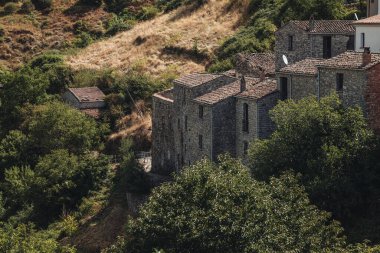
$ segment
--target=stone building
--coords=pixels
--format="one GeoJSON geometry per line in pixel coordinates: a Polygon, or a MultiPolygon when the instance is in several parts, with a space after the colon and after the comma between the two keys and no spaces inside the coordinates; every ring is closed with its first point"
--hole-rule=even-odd
{"type": "Polygon", "coordinates": [[[340,54],[348,50],[354,50],[355,36],[355,29],[352,25],[353,21],[347,20],[317,20],[311,19],[308,21],[291,21],[277,30],[275,34],[276,38],[275,44],[276,66],[277,71],[286,66],[283,60],[283,54],[287,57],[289,64],[292,64],[307,58],[330,58],[340,54]]]}
{"type": "Polygon", "coordinates": [[[367,0],[367,16],[369,17],[374,16],[380,14],[380,7],[379,0],[367,0]]]}
{"type": "Polygon", "coordinates": [[[62,97],[64,101],[76,108],[82,111],[88,115],[97,118],[100,114],[100,110],[106,106],[104,99],[105,97],[104,93],[100,89],[96,87],[86,87],[82,88],[70,88],[65,92],[63,93],[62,97]]]}
{"type": "Polygon", "coordinates": [[[274,74],[274,57],[272,57],[272,69],[268,68],[264,71],[265,67],[257,65],[259,71],[253,71],[253,76],[247,77],[239,75],[198,73],[181,77],[173,82],[174,87],[170,90],[155,94],[153,98],[152,167],[152,172],[163,174],[169,174],[180,169],[184,166],[190,165],[203,158],[214,160],[221,154],[228,153],[234,156],[243,157],[248,148],[248,143],[257,138],[265,138],[273,131],[274,126],[268,115],[268,111],[275,106],[278,99],[278,93],[275,79],[267,77],[274,74]]]}
{"type": "Polygon", "coordinates": [[[287,66],[283,68],[277,72],[278,84],[278,89],[280,92],[280,98],[284,100],[285,99],[291,99],[298,100],[312,95],[317,97],[318,89],[317,85],[318,75],[318,70],[317,65],[323,63],[326,59],[312,58],[307,58],[293,64],[287,66]]]}

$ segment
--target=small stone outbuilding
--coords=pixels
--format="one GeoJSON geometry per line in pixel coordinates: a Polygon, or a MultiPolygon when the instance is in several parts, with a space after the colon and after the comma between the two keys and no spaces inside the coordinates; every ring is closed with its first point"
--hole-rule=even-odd
{"type": "Polygon", "coordinates": [[[100,114],[100,110],[106,106],[105,100],[105,94],[97,87],[86,87],[82,88],[70,88],[61,96],[65,102],[89,115],[89,116],[97,118],[100,114]]]}

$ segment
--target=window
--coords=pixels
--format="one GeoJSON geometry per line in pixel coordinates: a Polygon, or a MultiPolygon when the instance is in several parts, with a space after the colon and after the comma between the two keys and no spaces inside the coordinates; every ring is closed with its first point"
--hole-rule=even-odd
{"type": "Polygon", "coordinates": [[[280,96],[281,100],[286,100],[288,97],[288,79],[285,77],[281,77],[280,80],[280,96]]]}
{"type": "Polygon", "coordinates": [[[179,131],[180,129],[180,119],[178,118],[177,123],[177,127],[179,131]]]}
{"type": "Polygon", "coordinates": [[[294,49],[294,36],[288,36],[288,49],[289,51],[293,51],[294,49]]]}
{"type": "Polygon", "coordinates": [[[339,91],[343,91],[344,77],[345,76],[341,73],[337,73],[336,78],[336,91],[341,92],[339,91]]]}
{"type": "Polygon", "coordinates": [[[185,116],[185,128],[186,132],[188,128],[188,118],[189,117],[185,116]]]}
{"type": "Polygon", "coordinates": [[[246,140],[243,144],[244,148],[243,146],[244,154],[245,155],[249,154],[248,153],[249,144],[246,140]]]}
{"type": "Polygon", "coordinates": [[[323,58],[331,58],[332,56],[332,37],[330,36],[324,36],[323,39],[323,58]]]}
{"type": "Polygon", "coordinates": [[[202,119],[203,118],[204,110],[203,106],[201,105],[200,104],[198,110],[199,108],[199,118],[202,119]]]}
{"type": "Polygon", "coordinates": [[[353,50],[351,51],[355,50],[355,37],[354,35],[350,35],[349,38],[348,42],[347,43],[347,50],[353,50]]]}
{"type": "Polygon", "coordinates": [[[203,148],[203,135],[199,135],[198,143],[199,145],[199,149],[202,150],[203,148]]]}
{"type": "Polygon", "coordinates": [[[365,33],[361,33],[361,48],[364,48],[365,46],[365,33]]]}
{"type": "Polygon", "coordinates": [[[243,106],[243,113],[242,130],[244,132],[249,132],[249,107],[247,103],[244,103],[243,106]]]}

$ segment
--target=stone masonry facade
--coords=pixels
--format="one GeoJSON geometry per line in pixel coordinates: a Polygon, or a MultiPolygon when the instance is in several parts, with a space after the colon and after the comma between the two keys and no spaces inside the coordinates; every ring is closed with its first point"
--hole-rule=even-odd
{"type": "Polygon", "coordinates": [[[249,145],[253,140],[268,138],[275,130],[275,126],[270,117],[270,112],[280,100],[290,99],[297,100],[312,96],[319,98],[337,93],[345,106],[357,106],[361,107],[371,127],[380,134],[380,54],[372,54],[368,48],[362,53],[351,51],[354,31],[350,21],[291,21],[276,32],[276,45],[274,54],[237,55],[237,69],[220,74],[201,73],[184,76],[174,81],[172,89],[153,95],[153,123],[152,172],[168,175],[205,158],[215,161],[220,154],[228,153],[235,157],[241,158],[243,162],[247,161],[247,153],[249,145]],[[287,56],[288,64],[283,60],[282,54],[287,56]]]}

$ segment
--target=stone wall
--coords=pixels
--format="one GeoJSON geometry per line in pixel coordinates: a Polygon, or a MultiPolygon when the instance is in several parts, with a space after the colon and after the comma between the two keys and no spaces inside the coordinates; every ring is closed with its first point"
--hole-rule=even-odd
{"type": "Polygon", "coordinates": [[[105,101],[87,102],[79,102],[79,101],[70,91],[66,91],[62,96],[63,100],[72,106],[78,109],[86,109],[99,108],[103,108],[106,106],[105,101]]]}
{"type": "Polygon", "coordinates": [[[173,100],[166,98],[164,93],[163,95],[157,94],[153,97],[152,129],[152,172],[164,175],[168,175],[174,171],[175,171],[175,154],[176,156],[174,141],[175,141],[173,129],[174,125],[173,118],[174,120],[173,109],[173,100]]]}
{"type": "Polygon", "coordinates": [[[288,98],[290,98],[294,100],[299,100],[309,96],[317,96],[317,76],[307,75],[295,75],[289,74],[279,73],[277,74],[278,82],[277,80],[278,86],[278,90],[280,90],[280,77],[284,77],[288,78],[288,98]]]}
{"type": "Polygon", "coordinates": [[[380,64],[377,64],[377,65],[373,67],[367,72],[368,78],[368,84],[365,91],[365,97],[367,109],[369,124],[372,129],[377,133],[380,134],[380,64]]]}
{"type": "Polygon", "coordinates": [[[244,161],[246,157],[244,153],[244,142],[249,143],[258,138],[258,128],[259,130],[258,121],[258,106],[257,101],[245,98],[238,97],[236,103],[236,153],[237,157],[243,158],[244,161]],[[244,104],[248,104],[248,119],[249,123],[247,132],[243,131],[243,126],[244,104]]]}
{"type": "Polygon", "coordinates": [[[320,67],[319,70],[320,75],[319,88],[319,93],[320,97],[327,96],[336,91],[336,75],[341,72],[344,76],[343,92],[338,92],[338,94],[342,100],[344,105],[347,106],[359,105],[363,110],[365,114],[366,110],[366,105],[364,97],[367,83],[367,78],[365,70],[344,69],[340,69],[326,68],[320,67]]]}
{"type": "Polygon", "coordinates": [[[275,125],[273,121],[271,120],[269,112],[276,106],[279,99],[279,92],[276,92],[264,97],[257,102],[258,110],[258,118],[259,122],[258,137],[260,139],[264,139],[269,137],[273,133],[275,129],[275,125]]]}
{"type": "Polygon", "coordinates": [[[201,121],[198,116],[198,105],[192,99],[212,91],[236,80],[235,78],[227,76],[221,76],[221,77],[204,84],[194,87],[188,87],[174,82],[173,94],[174,104],[174,119],[176,127],[174,129],[174,144],[176,152],[176,159],[175,166],[177,170],[181,169],[184,165],[188,165],[206,156],[211,158],[211,128],[212,112],[210,108],[206,106],[204,108],[204,117],[201,121]],[[199,134],[203,136],[203,140],[204,146],[203,150],[199,150],[198,143],[199,134]],[[189,131],[185,129],[185,125],[186,117],[189,131]]]}
{"type": "Polygon", "coordinates": [[[212,110],[213,114],[212,125],[213,142],[212,159],[215,161],[219,155],[226,153],[236,156],[236,100],[233,96],[213,106],[212,110]]]}
{"type": "MultiPolygon", "coordinates": [[[[312,35],[310,36],[311,40],[311,57],[316,58],[323,58],[323,37],[326,36],[331,36],[332,44],[332,53],[331,51],[332,57],[334,57],[345,52],[348,50],[347,45],[348,47],[349,38],[351,38],[347,35],[312,35]]],[[[350,49],[354,51],[354,48],[350,49]]]]}
{"type": "Polygon", "coordinates": [[[308,57],[310,57],[310,52],[311,50],[310,45],[310,41],[308,33],[300,28],[294,24],[288,23],[277,31],[275,34],[276,36],[275,44],[276,64],[276,69],[277,71],[286,66],[282,58],[283,55],[286,55],[290,64],[292,64],[308,57]],[[293,36],[293,50],[289,52],[289,36],[293,36]]]}

